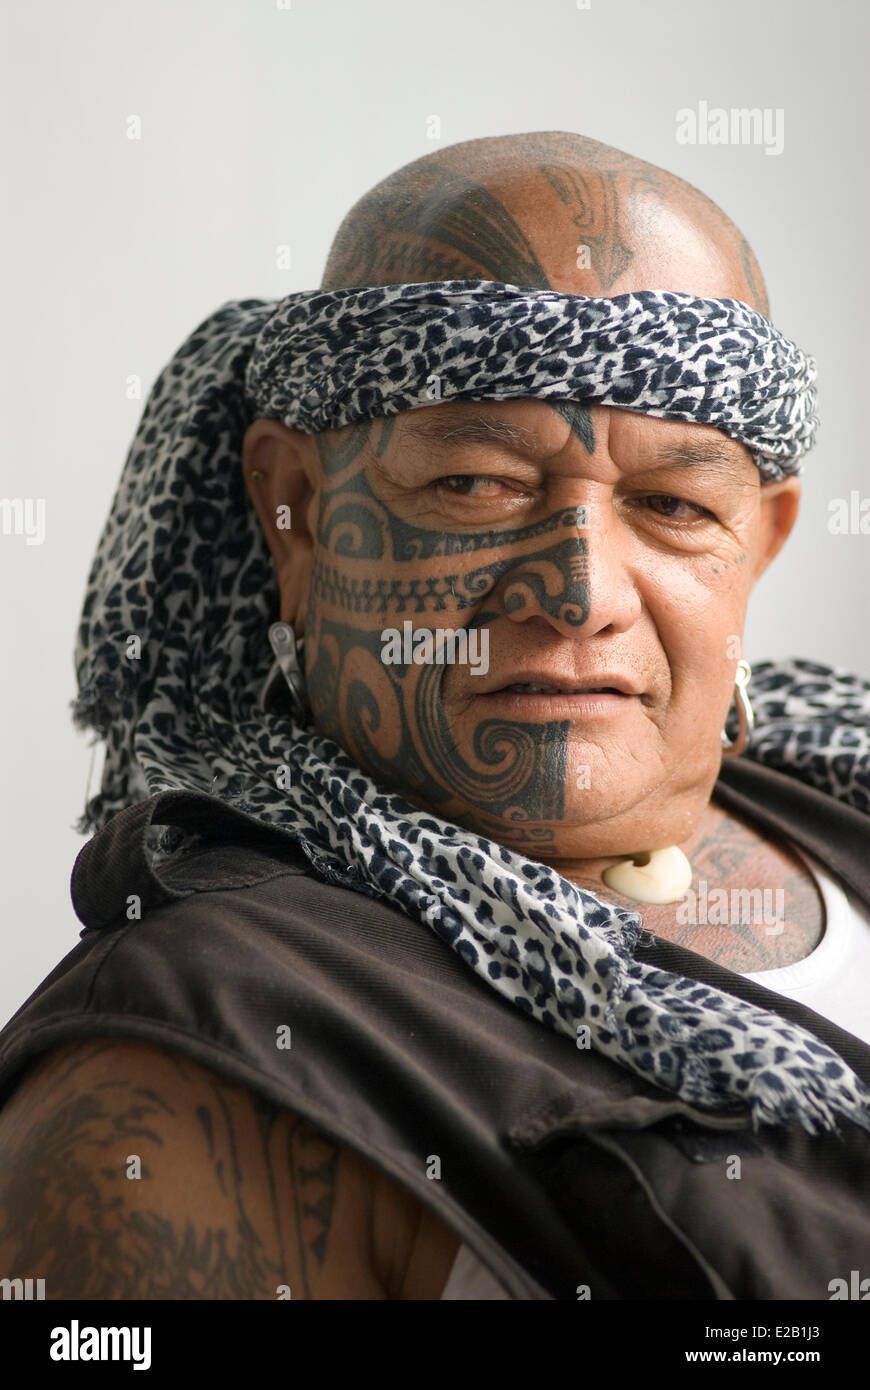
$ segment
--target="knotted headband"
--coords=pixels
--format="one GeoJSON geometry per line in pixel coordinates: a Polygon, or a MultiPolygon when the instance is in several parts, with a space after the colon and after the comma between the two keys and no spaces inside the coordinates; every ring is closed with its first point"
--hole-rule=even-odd
{"type": "Polygon", "coordinates": [[[640,291],[609,298],[594,298],[481,280],[451,280],[293,294],[283,300],[259,336],[247,373],[248,393],[260,412],[313,433],[374,415],[387,415],[444,400],[529,398],[586,400],[661,417],[713,425],[749,448],[765,482],[798,472],[798,460],[812,445],[816,428],[815,363],[762,316],[737,299],[703,299],[670,291],[640,291]]]}
{"type": "MultiPolygon", "coordinates": [[[[634,959],[642,919],[560,876],[556,870],[416,807],[366,774],[340,746],[291,714],[261,708],[259,695],[273,659],[266,632],[279,613],[279,593],[268,546],[243,485],[241,440],[250,422],[264,412],[311,429],[433,402],[421,393],[434,373],[457,395],[576,395],[715,424],[751,446],[774,475],[791,470],[811,436],[810,363],[744,306],[656,291],[592,301],[486,282],[451,282],[293,295],[282,301],[233,300],[202,322],[157,378],[136,432],[90,572],[76,648],[79,695],[72,708],[77,726],[94,728],[107,743],[100,793],[88,802],[79,830],[94,830],[129,803],[172,788],[205,791],[294,834],[317,874],[350,890],[388,899],[455,951],[484,984],[533,1018],[576,1041],[578,1025],[589,1026],[591,1046],[643,1078],[706,1110],[746,1115],[754,1125],[796,1120],[808,1130],[835,1129],[838,1114],[870,1129],[870,1094],[840,1056],[809,1033],[766,1009],[634,959]]],[[[866,811],[870,808],[870,682],[808,662],[756,663],[750,688],[757,719],[748,754],[866,811]]],[[[166,833],[150,845],[156,861],[188,845],[166,833]]]]}

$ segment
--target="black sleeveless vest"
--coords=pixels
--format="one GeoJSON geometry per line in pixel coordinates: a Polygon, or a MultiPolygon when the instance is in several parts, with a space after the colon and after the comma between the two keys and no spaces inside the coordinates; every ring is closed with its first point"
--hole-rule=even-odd
{"type": "MultiPolygon", "coordinates": [[[[515,1299],[829,1299],[831,1280],[870,1277],[870,1134],[842,1119],[840,1136],[810,1136],[795,1125],[748,1129],[746,1119],[698,1111],[595,1052],[580,1050],[500,997],[435,935],[388,903],[324,880],[287,835],[205,794],[168,792],[128,807],[85,845],[74,866],[70,892],[85,929],[79,941],[0,1032],[0,1105],[36,1058],[61,1042],[92,1037],[135,1038],[180,1052],[305,1118],[410,1190],[466,1242],[515,1299]],[[177,825],[203,839],[152,869],[145,846],[151,824],[177,825]],[[127,917],[133,895],[141,901],[141,919],[127,917]],[[280,1028],[290,1028],[290,1048],[275,1044],[280,1028]]],[[[870,818],[794,780],[742,758],[724,763],[714,794],[723,806],[747,817],[772,839],[785,836],[815,855],[870,910],[870,818]]],[[[870,1086],[870,1046],[810,1010],[673,943],[647,938],[637,957],[779,1012],[829,1043],[870,1086]]]]}

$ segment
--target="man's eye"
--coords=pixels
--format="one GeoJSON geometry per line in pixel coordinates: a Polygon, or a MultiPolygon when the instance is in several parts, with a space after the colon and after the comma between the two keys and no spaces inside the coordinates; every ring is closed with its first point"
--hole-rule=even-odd
{"type": "MultiPolygon", "coordinates": [[[[430,485],[437,491],[442,489],[454,496],[481,497],[488,495],[498,495],[498,489],[504,489],[506,485],[503,480],[490,475],[456,474],[437,479],[430,485]]],[[[698,520],[702,518],[715,519],[714,514],[702,506],[668,494],[652,494],[636,499],[662,518],[686,521],[698,520]]]]}
{"type": "Polygon", "coordinates": [[[713,519],[714,514],[702,506],[671,495],[663,494],[654,494],[640,499],[650,505],[652,510],[662,517],[682,519],[689,519],[700,516],[713,519]]]}
{"type": "Polygon", "coordinates": [[[471,486],[478,483],[484,483],[499,487],[503,485],[499,479],[486,475],[466,475],[449,475],[439,479],[434,484],[435,488],[445,487],[448,492],[459,495],[471,496],[471,486]]]}

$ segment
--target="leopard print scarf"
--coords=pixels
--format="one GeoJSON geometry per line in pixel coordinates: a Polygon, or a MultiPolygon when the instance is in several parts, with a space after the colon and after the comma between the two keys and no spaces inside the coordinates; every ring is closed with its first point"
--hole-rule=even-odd
{"type": "MultiPolygon", "coordinates": [[[[555,870],[415,807],[367,776],[340,746],[289,714],[263,710],[258,699],[272,660],[265,633],[278,614],[278,590],[269,551],[241,478],[241,439],[250,420],[269,414],[310,432],[450,399],[529,397],[584,400],[715,425],[750,448],[765,481],[797,471],[816,427],[813,363],[744,303],[654,291],[596,300],[484,281],[444,281],[228,302],[197,327],[160,375],[145,406],[90,573],[76,646],[78,688],[73,720],[106,740],[102,785],[78,825],[87,834],[131,802],[171,788],[203,790],[293,834],[319,875],[357,892],[387,898],[445,942],[490,987],[544,1025],[576,1038],[579,1025],[588,1027],[592,1048],[700,1109],[746,1114],[753,1125],[796,1122],[812,1133],[836,1129],[839,1115],[870,1129],[870,1093],[840,1057],[811,1034],[774,1013],[634,959],[642,918],[564,880],[555,870]],[[137,659],[129,659],[131,634],[140,642],[137,659]]],[[[751,690],[757,720],[748,754],[870,813],[870,685],[856,677],[806,662],[756,664],[751,690]]],[[[180,846],[166,830],[151,845],[156,861],[180,846]]]]}

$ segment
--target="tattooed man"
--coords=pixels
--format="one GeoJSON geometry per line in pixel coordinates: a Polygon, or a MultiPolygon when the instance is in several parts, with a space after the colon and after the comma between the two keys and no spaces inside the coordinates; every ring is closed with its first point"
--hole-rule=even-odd
{"type": "Polygon", "coordinates": [[[79,641],[80,717],[106,738],[110,762],[72,887],[85,938],[0,1035],[0,1274],[41,1277],[55,1298],[821,1298],[867,1244],[870,1012],[858,981],[870,961],[868,682],[804,659],[743,668],[742,635],[750,593],[788,538],[800,505],[796,439],[811,407],[809,361],[773,328],[761,270],[743,235],[710,199],[675,175],[577,134],[539,132],[467,141],[422,157],[384,179],[351,209],[334,238],[319,293],[227,305],[197,330],[153,392],[95,568],[79,641]],[[258,701],[269,622],[277,628],[284,699],[258,701]],[[123,664],[117,644],[144,628],[145,665],[123,664]]]}

